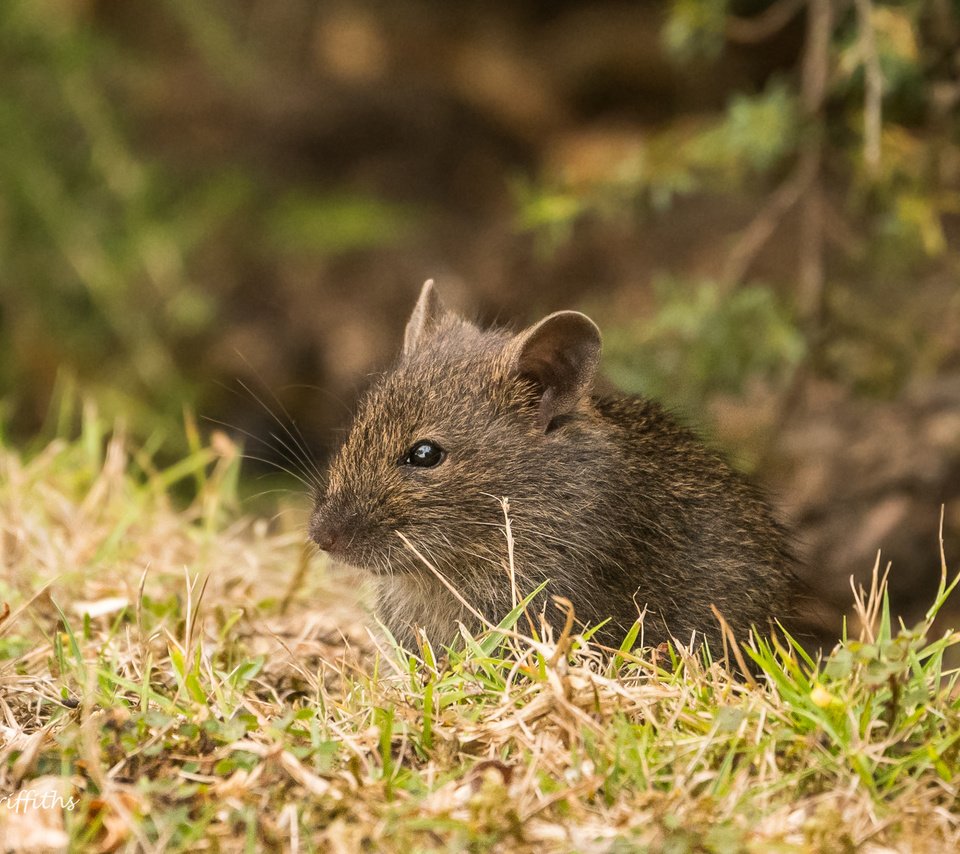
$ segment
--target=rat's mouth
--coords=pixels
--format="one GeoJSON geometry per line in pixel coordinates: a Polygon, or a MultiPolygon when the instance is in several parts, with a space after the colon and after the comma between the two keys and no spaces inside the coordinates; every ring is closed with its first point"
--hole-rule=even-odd
{"type": "Polygon", "coordinates": [[[317,508],[310,521],[308,536],[337,566],[364,571],[376,576],[390,576],[415,573],[430,573],[429,565],[415,541],[406,537],[396,528],[373,527],[359,524],[355,514],[344,514],[330,509],[329,505],[317,508]]]}
{"type": "Polygon", "coordinates": [[[406,549],[398,539],[396,547],[390,549],[380,548],[354,540],[346,543],[338,543],[327,549],[322,549],[331,561],[338,567],[366,572],[379,577],[407,574],[418,571],[429,572],[422,562],[406,549]]]}
{"type": "Polygon", "coordinates": [[[328,556],[331,562],[338,568],[353,570],[367,573],[377,576],[384,576],[393,574],[394,570],[389,566],[384,566],[377,562],[373,562],[367,561],[346,555],[328,552],[328,556]]]}

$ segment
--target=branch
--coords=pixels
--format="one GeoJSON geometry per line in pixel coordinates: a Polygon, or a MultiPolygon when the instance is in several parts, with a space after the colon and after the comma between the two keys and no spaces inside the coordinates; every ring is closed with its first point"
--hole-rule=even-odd
{"type": "Polygon", "coordinates": [[[816,126],[821,133],[810,134],[804,144],[801,159],[810,163],[811,181],[802,209],[800,232],[798,283],[799,287],[798,303],[803,317],[809,322],[818,323],[822,306],[825,281],[825,268],[821,181],[822,155],[823,106],[826,97],[830,66],[830,41],[834,26],[834,9],[832,0],[809,0],[807,16],[807,39],[802,71],[802,85],[801,98],[807,121],[816,126]]]}
{"type": "MultiPolygon", "coordinates": [[[[812,227],[817,221],[816,200],[810,201],[811,191],[818,178],[821,166],[821,140],[819,134],[811,133],[803,140],[797,165],[792,175],[773,192],[762,209],[740,235],[728,257],[721,274],[722,287],[732,288],[744,278],[759,252],[770,239],[786,214],[806,197],[810,203],[805,206],[803,219],[806,237],[801,248],[801,288],[806,294],[819,291],[818,282],[822,277],[822,267],[812,256],[822,251],[817,229],[812,227]]],[[[808,122],[821,123],[820,112],[825,98],[829,71],[829,50],[834,18],[832,0],[803,0],[802,5],[807,5],[807,30],[802,69],[801,100],[803,112],[808,122]]],[[[779,15],[784,15],[791,0],[781,0],[758,18],[766,17],[774,9],[780,9],[779,15]]]]}
{"type": "Polygon", "coordinates": [[[731,288],[743,280],[763,246],[770,240],[783,218],[801,199],[815,178],[819,165],[818,161],[808,156],[801,156],[796,168],[790,177],[773,192],[761,210],[741,233],[728,256],[721,273],[721,283],[724,288],[731,288]]]}
{"type": "Polygon", "coordinates": [[[872,0],[855,0],[859,30],[860,52],[864,67],[865,81],[864,108],[864,158],[869,175],[874,178],[878,173],[881,159],[881,144],[883,77],[877,48],[872,18],[872,0]]]}
{"type": "Polygon", "coordinates": [[[779,0],[759,14],[748,18],[729,15],[725,30],[725,35],[729,41],[740,44],[750,44],[763,41],[776,33],[788,24],[806,4],[806,0],[779,0]]]}
{"type": "Polygon", "coordinates": [[[829,71],[829,49],[834,20],[834,15],[831,0],[809,0],[807,15],[807,30],[802,71],[802,101],[804,109],[808,116],[814,116],[820,109],[824,101],[829,71]]]}

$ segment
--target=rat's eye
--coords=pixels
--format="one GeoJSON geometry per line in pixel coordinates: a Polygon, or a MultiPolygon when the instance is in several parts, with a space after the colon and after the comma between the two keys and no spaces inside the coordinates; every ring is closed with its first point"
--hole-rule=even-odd
{"type": "Polygon", "coordinates": [[[415,443],[400,460],[400,464],[418,467],[432,467],[438,465],[445,459],[446,453],[440,446],[429,440],[420,440],[415,443]]]}

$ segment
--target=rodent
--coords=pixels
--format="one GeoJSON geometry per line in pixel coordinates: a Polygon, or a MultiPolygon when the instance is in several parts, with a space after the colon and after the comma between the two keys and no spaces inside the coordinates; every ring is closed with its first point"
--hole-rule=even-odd
{"type": "Polygon", "coordinates": [[[450,644],[458,634],[458,620],[475,632],[479,622],[399,537],[400,532],[488,620],[495,624],[513,608],[501,498],[508,498],[514,548],[515,581],[521,597],[549,578],[546,590],[534,602],[557,632],[566,616],[550,598],[556,594],[572,601],[578,623],[608,621],[594,637],[606,645],[618,645],[645,607],[644,644],[705,639],[719,655],[722,631],[709,606],[715,605],[741,640],[753,624],[761,630],[788,611],[794,562],[787,533],[757,490],[653,401],[631,396],[592,396],[602,343],[598,327],[582,313],[561,310],[516,334],[501,328],[482,329],[445,308],[428,280],[406,327],[402,355],[363,397],[346,440],[331,462],[326,490],[317,495],[310,521],[310,537],[337,561],[373,572],[379,587],[378,615],[399,641],[416,650],[415,629],[421,626],[433,643],[450,644]]]}

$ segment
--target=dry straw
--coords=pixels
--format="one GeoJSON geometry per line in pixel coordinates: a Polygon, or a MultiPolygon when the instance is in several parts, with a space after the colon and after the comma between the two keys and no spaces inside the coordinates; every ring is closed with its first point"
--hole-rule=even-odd
{"type": "Polygon", "coordinates": [[[424,637],[416,651],[396,650],[365,614],[355,579],[331,575],[303,546],[302,521],[289,513],[272,521],[240,512],[239,450],[224,436],[166,467],[103,429],[89,412],[79,441],[56,441],[30,458],[0,449],[0,796],[20,797],[21,809],[0,809],[0,841],[5,849],[102,851],[289,850],[709,851],[954,850],[960,840],[957,775],[960,764],[960,700],[943,655],[959,636],[935,636],[930,626],[951,589],[943,555],[941,592],[923,624],[912,629],[892,622],[879,561],[867,589],[855,588],[856,633],[824,659],[813,658],[789,637],[727,637],[727,654],[754,676],[738,678],[725,663],[684,649],[600,651],[569,627],[556,639],[541,630],[516,586],[507,501],[505,513],[505,582],[514,585],[516,608],[499,624],[449,650],[434,649],[424,637]],[[26,806],[30,789],[57,795],[48,805],[26,806]]]}

